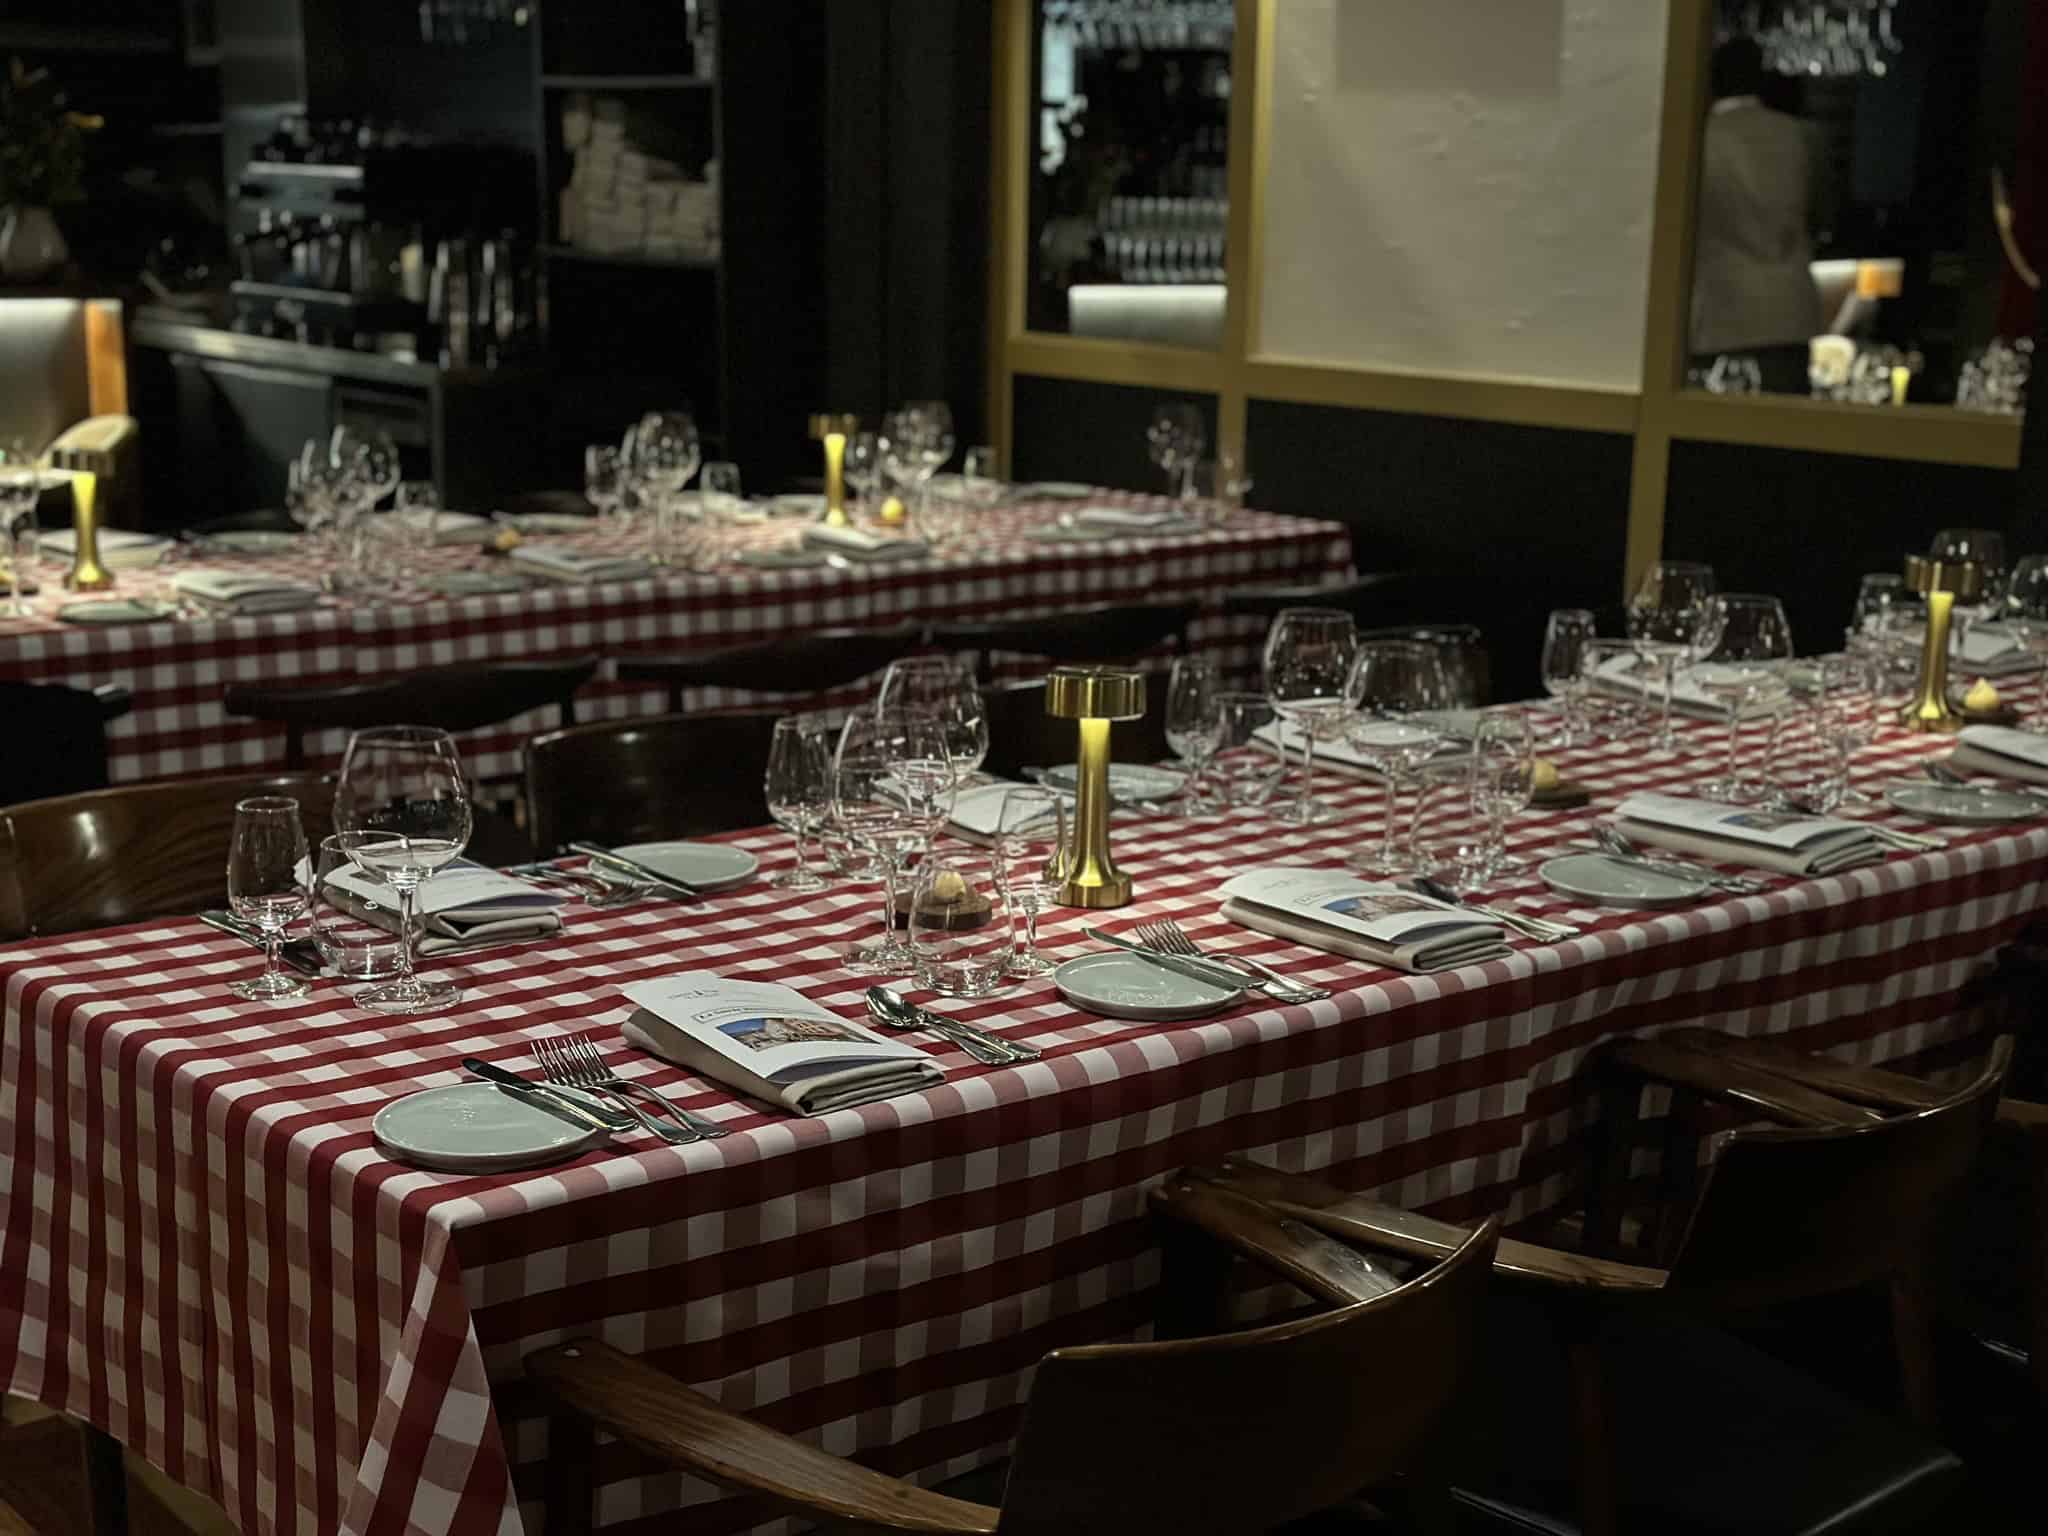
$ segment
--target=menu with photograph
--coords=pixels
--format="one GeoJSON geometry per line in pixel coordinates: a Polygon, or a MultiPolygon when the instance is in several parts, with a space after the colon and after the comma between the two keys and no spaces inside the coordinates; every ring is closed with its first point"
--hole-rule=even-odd
{"type": "Polygon", "coordinates": [[[1276,867],[1254,870],[1225,883],[1223,915],[1247,927],[1331,952],[1414,973],[1451,969],[1508,953],[1500,922],[1400,887],[1331,870],[1276,867]]]}
{"type": "Polygon", "coordinates": [[[2015,779],[2038,784],[2048,784],[2048,736],[2015,728],[1977,725],[1964,727],[1950,761],[1961,770],[2015,779]]]}
{"type": "Polygon", "coordinates": [[[649,574],[650,568],[645,560],[635,556],[599,553],[563,545],[527,542],[510,550],[509,558],[525,569],[550,579],[574,582],[619,581],[638,579],[649,574]]]}
{"type": "Polygon", "coordinates": [[[173,579],[172,586],[178,592],[206,604],[245,614],[285,613],[299,611],[317,605],[322,597],[317,587],[272,576],[194,569],[181,572],[173,579]]]}
{"type": "Polygon", "coordinates": [[[1792,875],[1826,875],[1883,859],[1886,848],[1868,825],[1854,821],[1690,798],[1647,793],[1630,796],[1617,809],[1617,826],[1631,839],[1695,856],[1744,863],[1792,875]]]}
{"type": "Polygon", "coordinates": [[[814,1116],[929,1087],[944,1080],[943,1072],[917,1045],[884,1037],[863,1024],[852,1022],[783,985],[727,979],[712,972],[692,971],[626,986],[620,990],[638,1008],[622,1028],[631,1044],[752,1096],[800,1115],[814,1116]]]}
{"type": "MultiPolygon", "coordinates": [[[[415,913],[420,926],[418,949],[421,955],[547,938],[561,931],[563,924],[558,910],[567,897],[464,859],[443,868],[419,887],[415,897],[415,913]]],[[[398,903],[396,892],[379,878],[353,865],[329,873],[326,886],[338,905],[378,927],[396,932],[398,903]]]]}

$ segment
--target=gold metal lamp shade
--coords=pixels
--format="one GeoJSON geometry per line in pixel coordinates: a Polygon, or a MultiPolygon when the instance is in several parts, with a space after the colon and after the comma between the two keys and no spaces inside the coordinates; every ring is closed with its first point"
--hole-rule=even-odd
{"type": "Polygon", "coordinates": [[[1915,699],[1901,713],[1901,723],[1909,730],[1926,733],[1954,733],[1964,722],[1948,701],[1948,646],[1955,600],[1975,600],[1983,591],[1983,567],[1976,561],[1943,561],[1911,554],[1903,563],[1906,584],[1926,597],[1927,619],[1922,658],[1915,699]]]}
{"type": "Polygon", "coordinates": [[[844,455],[847,442],[858,430],[858,416],[846,413],[814,413],[810,419],[810,435],[824,445],[826,508],[823,521],[832,526],[844,526],[848,523],[844,502],[844,455]]]}
{"type": "Polygon", "coordinates": [[[1117,908],[1132,901],[1131,880],[1115,868],[1108,839],[1110,731],[1112,721],[1141,719],[1146,709],[1145,676],[1133,670],[1090,667],[1069,667],[1053,670],[1046,682],[1046,711],[1049,716],[1078,721],[1077,795],[1070,846],[1062,852],[1065,878],[1055,899],[1062,905],[1090,909],[1117,908]]]}

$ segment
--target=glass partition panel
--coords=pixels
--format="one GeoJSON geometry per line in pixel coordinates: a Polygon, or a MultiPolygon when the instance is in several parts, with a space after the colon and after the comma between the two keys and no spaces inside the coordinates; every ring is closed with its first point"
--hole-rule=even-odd
{"type": "Polygon", "coordinates": [[[2025,101],[2048,87],[2048,9],[2028,0],[1720,0],[1701,153],[1688,343],[1688,385],[1716,392],[1808,395],[1880,407],[1909,402],[2008,412],[2021,410],[2031,360],[2036,291],[2024,250],[2024,225],[2048,226],[2048,208],[2011,209],[2017,171],[2043,152],[2048,115],[2025,101]]]}
{"type": "Polygon", "coordinates": [[[1031,149],[1027,328],[1216,349],[1221,343],[1226,292],[1227,136],[1235,14],[1230,0],[1038,0],[1034,7],[1033,97],[1037,126],[1031,149]]]}

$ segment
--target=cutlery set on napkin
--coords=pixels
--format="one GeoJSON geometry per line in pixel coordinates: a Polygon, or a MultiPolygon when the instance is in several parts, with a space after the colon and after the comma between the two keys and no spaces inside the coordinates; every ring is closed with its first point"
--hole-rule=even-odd
{"type": "MultiPolygon", "coordinates": [[[[419,925],[418,954],[429,957],[454,951],[547,939],[563,930],[559,909],[567,897],[468,861],[457,861],[420,886],[414,904],[419,925]]],[[[326,886],[338,906],[379,927],[396,932],[398,902],[387,884],[353,865],[328,874],[326,886]]]]}

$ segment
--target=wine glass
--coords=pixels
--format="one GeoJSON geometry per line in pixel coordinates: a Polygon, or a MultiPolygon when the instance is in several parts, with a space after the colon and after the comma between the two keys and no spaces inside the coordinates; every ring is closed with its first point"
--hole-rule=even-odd
{"type": "Polygon", "coordinates": [[[911,951],[895,935],[897,883],[907,859],[928,845],[950,811],[953,777],[946,759],[942,727],[936,717],[913,709],[858,710],[844,722],[833,761],[832,822],[848,842],[873,856],[883,875],[883,929],[877,942],[849,944],[843,955],[848,968],[859,974],[906,974],[912,967],[911,951]]]}
{"type": "Polygon", "coordinates": [[[307,909],[309,897],[306,887],[308,853],[297,800],[288,797],[259,795],[236,804],[227,869],[227,886],[231,910],[262,932],[266,954],[266,968],[259,976],[231,983],[230,992],[249,1000],[276,1000],[304,996],[310,989],[307,979],[284,972],[279,961],[285,927],[307,909]]]}
{"type": "Polygon", "coordinates": [[[1696,562],[1657,561],[1647,570],[1628,604],[1628,630],[1640,653],[1659,664],[1662,687],[1662,708],[1658,732],[1652,748],[1658,755],[1672,755],[1678,750],[1671,713],[1677,662],[1702,653],[1694,649],[1702,628],[1709,620],[1709,600],[1717,590],[1712,568],[1696,562]]]}
{"type": "Polygon", "coordinates": [[[1207,792],[1207,767],[1218,750],[1221,726],[1221,681],[1215,663],[1207,657],[1181,656],[1174,659],[1169,673],[1164,732],[1169,748],[1190,767],[1190,776],[1180,799],[1183,815],[1200,815],[1218,808],[1207,792]]]}
{"type": "Polygon", "coordinates": [[[1063,848],[1065,841],[1066,799],[1057,792],[1039,787],[1020,787],[1006,791],[998,811],[996,868],[1012,915],[1013,945],[1007,972],[1018,979],[1048,974],[1054,967],[1038,950],[1037,927],[1040,915],[1054,902],[1054,893],[1064,877],[1063,848]]]}
{"type": "Polygon", "coordinates": [[[865,430],[852,433],[847,440],[842,461],[842,472],[846,484],[853,489],[859,503],[865,508],[873,499],[883,470],[883,451],[881,438],[875,431],[865,430]]]}
{"type": "Polygon", "coordinates": [[[1443,733],[1421,715],[1445,707],[1451,690],[1437,649],[1419,641],[1388,639],[1362,642],[1346,682],[1345,701],[1353,712],[1347,739],[1354,750],[1380,771],[1386,780],[1382,839],[1376,855],[1355,857],[1352,865],[1388,878],[1413,872],[1417,866],[1414,852],[1397,847],[1396,828],[1400,793],[1405,780],[1437,751],[1443,733]]]}
{"type": "Polygon", "coordinates": [[[23,453],[0,450],[0,553],[7,558],[11,616],[19,620],[28,617],[27,595],[40,554],[40,532],[37,512],[42,486],[41,476],[23,453]]]}
{"type": "Polygon", "coordinates": [[[1347,724],[1346,690],[1358,644],[1355,623],[1347,612],[1325,608],[1299,607],[1282,609],[1269,631],[1262,656],[1266,691],[1280,717],[1304,736],[1302,786],[1296,798],[1276,812],[1276,819],[1295,825],[1311,825],[1328,819],[1333,812],[1314,797],[1314,759],[1317,740],[1336,736],[1347,724]]]}
{"type": "Polygon", "coordinates": [[[395,490],[395,512],[399,520],[399,528],[406,541],[421,550],[430,550],[436,545],[441,504],[438,488],[433,481],[401,481],[395,490]]]}
{"type": "Polygon", "coordinates": [[[917,983],[944,996],[980,998],[1000,989],[1013,956],[1013,919],[1000,851],[950,847],[923,860],[914,883],[906,930],[917,983]]]}
{"type": "Polygon", "coordinates": [[[388,433],[343,424],[334,428],[328,439],[327,460],[340,477],[344,516],[350,519],[374,506],[397,487],[403,475],[399,451],[388,433]]]}
{"type": "Polygon", "coordinates": [[[627,489],[625,481],[628,468],[621,448],[608,444],[590,444],[584,449],[584,476],[585,498],[603,521],[622,521],[627,489]]]}
{"type": "Polygon", "coordinates": [[[911,401],[904,409],[921,427],[917,435],[917,449],[920,471],[920,482],[929,481],[951,458],[957,443],[953,417],[950,407],[942,400],[911,401]]]}
{"type": "MultiPolygon", "coordinates": [[[[1716,638],[1704,661],[1692,669],[1688,680],[1728,708],[1726,756],[1721,775],[1699,783],[1698,792],[1708,799],[1739,803],[1760,799],[1766,789],[1760,782],[1738,775],[1736,765],[1743,715],[1757,703],[1782,701],[1786,691],[1782,667],[1794,654],[1790,627],[1780,600],[1767,594],[1721,593],[1708,601],[1712,614],[1707,627],[1716,638]]],[[[1779,724],[1774,708],[1769,756],[1774,758],[1779,724]]]]}
{"type": "Polygon", "coordinates": [[[1210,767],[1225,806],[1261,807],[1271,799],[1286,771],[1286,755],[1274,706],[1265,693],[1229,690],[1218,694],[1218,746],[1210,767]]]}
{"type": "Polygon", "coordinates": [[[2003,578],[2009,568],[2004,535],[1997,530],[1981,528],[1946,528],[1937,532],[1929,547],[1929,557],[1943,563],[1971,561],[1982,567],[1984,599],[1987,605],[1995,603],[2001,591],[2003,578]]]}
{"type": "Polygon", "coordinates": [[[682,411],[647,412],[632,430],[630,451],[635,472],[647,489],[653,519],[651,559],[658,565],[674,564],[676,522],[680,511],[676,500],[701,463],[701,444],[693,417],[682,411]]]}
{"type": "Polygon", "coordinates": [[[1591,611],[1583,609],[1562,609],[1551,611],[1547,621],[1541,661],[1542,682],[1547,692],[1561,701],[1563,723],[1554,743],[1563,748],[1577,743],[1583,731],[1583,700],[1587,684],[1582,665],[1588,642],[1596,636],[1596,621],[1591,611]]]}
{"type": "Polygon", "coordinates": [[[401,948],[399,974],[393,981],[357,994],[357,1003],[380,1012],[414,1012],[450,1005],[460,999],[460,988],[448,981],[423,981],[414,974],[415,908],[418,889],[434,872],[458,858],[472,835],[473,813],[456,746],[447,732],[427,727],[401,726],[357,731],[347,746],[335,788],[334,823],[358,866],[396,891],[401,948]]]}
{"type": "Polygon", "coordinates": [[[1169,493],[1184,501],[1193,498],[1193,470],[1207,447],[1206,427],[1199,407],[1187,402],[1171,402],[1155,408],[1146,435],[1150,459],[1168,477],[1169,493]]]}
{"type": "Polygon", "coordinates": [[[792,715],[777,719],[773,729],[764,785],[767,807],[776,823],[793,833],[797,867],[774,877],[770,884],[794,894],[822,890],[827,883],[808,862],[808,838],[829,815],[832,788],[831,745],[822,716],[792,715]]]}
{"type": "Polygon", "coordinates": [[[886,668],[875,705],[881,709],[914,709],[928,712],[941,723],[947,756],[953,768],[955,788],[964,784],[981,768],[991,746],[985,705],[970,668],[946,656],[929,655],[898,659],[886,668]]]}

